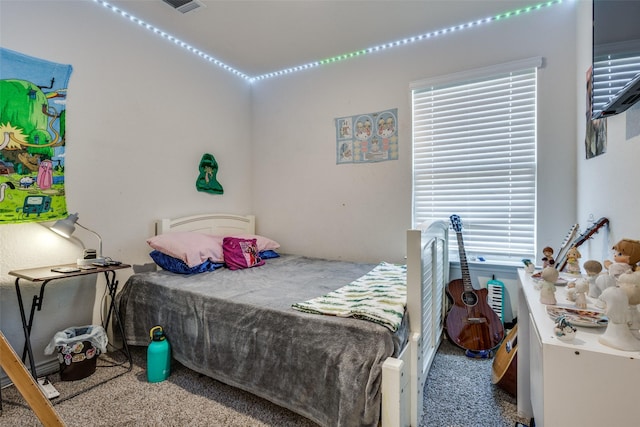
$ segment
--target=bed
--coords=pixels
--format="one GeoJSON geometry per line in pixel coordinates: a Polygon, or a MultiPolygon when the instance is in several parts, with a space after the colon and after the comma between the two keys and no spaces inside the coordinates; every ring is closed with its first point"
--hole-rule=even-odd
{"type": "MultiPolygon", "coordinates": [[[[134,345],[148,345],[148,330],[155,325],[163,326],[172,345],[172,355],[180,363],[196,371],[269,400],[304,416],[323,426],[417,426],[422,416],[424,381],[442,336],[445,303],[444,288],[448,281],[449,264],[447,254],[448,222],[438,221],[407,232],[406,292],[407,296],[406,312],[396,332],[378,323],[360,319],[312,314],[292,309],[293,304],[324,295],[354,281],[374,269],[377,265],[317,259],[285,254],[266,260],[263,266],[232,271],[227,268],[191,275],[182,275],[164,271],[140,273],[131,276],[117,297],[128,343],[134,345]]],[[[255,217],[229,214],[206,214],[156,221],[156,235],[180,232],[197,232],[220,236],[255,235],[255,217]]]]}

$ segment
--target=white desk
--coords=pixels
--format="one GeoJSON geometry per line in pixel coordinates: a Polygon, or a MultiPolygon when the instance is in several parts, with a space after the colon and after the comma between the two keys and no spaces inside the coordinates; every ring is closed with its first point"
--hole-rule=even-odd
{"type": "MultiPolygon", "coordinates": [[[[576,338],[568,344],[555,338],[553,331],[554,321],[548,316],[545,305],[539,303],[539,291],[534,288],[534,281],[520,268],[519,273],[518,359],[518,411],[521,416],[534,419],[536,427],[640,426],[640,351],[622,351],[600,344],[597,339],[607,329],[578,327],[576,338]]],[[[566,286],[556,286],[556,297],[558,304],[573,307],[573,303],[566,300],[566,286]]],[[[594,308],[594,299],[588,298],[588,308],[594,308]]]]}

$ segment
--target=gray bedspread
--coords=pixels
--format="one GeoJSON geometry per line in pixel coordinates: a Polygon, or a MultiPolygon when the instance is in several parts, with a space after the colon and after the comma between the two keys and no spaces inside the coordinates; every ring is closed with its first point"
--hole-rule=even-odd
{"type": "Polygon", "coordinates": [[[284,254],[279,258],[267,260],[264,266],[249,269],[232,271],[225,268],[214,272],[185,276],[162,271],[132,275],[118,296],[127,342],[133,345],[148,345],[150,327],[162,325],[172,346],[173,358],[189,368],[260,396],[300,414],[324,426],[378,426],[381,409],[381,366],[386,358],[395,354],[406,339],[406,326],[395,335],[383,326],[363,320],[303,313],[292,309],[292,304],[325,294],[349,283],[371,270],[375,265],[322,260],[284,254]]]}

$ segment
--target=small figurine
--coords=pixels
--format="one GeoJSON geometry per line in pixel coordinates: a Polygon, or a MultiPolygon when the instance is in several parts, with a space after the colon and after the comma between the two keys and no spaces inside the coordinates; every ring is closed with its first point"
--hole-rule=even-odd
{"type": "Polygon", "coordinates": [[[570,341],[574,339],[577,331],[575,327],[568,321],[564,315],[560,315],[555,319],[554,332],[555,336],[559,339],[563,341],[570,341]]]}
{"type": "Polygon", "coordinates": [[[581,258],[581,254],[575,246],[569,249],[567,253],[567,260],[566,269],[567,273],[579,275],[581,274],[579,262],[579,258],[581,258]]]}
{"type": "Polygon", "coordinates": [[[628,272],[635,270],[638,262],[640,262],[640,240],[623,239],[611,248],[614,250],[614,261],[606,260],[604,262],[604,266],[609,272],[609,274],[617,278],[622,274],[628,272]]]}
{"type": "Polygon", "coordinates": [[[555,262],[554,258],[553,257],[554,252],[552,248],[548,246],[543,249],[543,258],[541,259],[543,262],[543,268],[549,267],[550,266],[554,266],[555,262]]]}
{"type": "Polygon", "coordinates": [[[595,304],[599,308],[604,308],[604,302],[600,299],[603,292],[607,289],[613,287],[617,286],[616,280],[614,277],[608,274],[600,274],[596,279],[595,283],[598,290],[599,297],[595,304]]]}
{"type": "Polygon", "coordinates": [[[540,292],[540,302],[543,304],[552,305],[556,305],[555,290],[555,284],[559,276],[559,273],[556,268],[552,267],[548,267],[542,270],[541,276],[543,280],[542,285],[540,292]]]}
{"type": "MultiPolygon", "coordinates": [[[[625,262],[612,262],[608,261],[605,261],[605,265],[607,269],[610,276],[616,279],[623,274],[632,272],[632,268],[625,262]]],[[[618,257],[614,257],[614,259],[616,258],[618,257]]]]}
{"type": "Polygon", "coordinates": [[[636,339],[631,332],[627,323],[628,303],[628,297],[624,290],[616,286],[605,289],[602,293],[600,298],[604,303],[606,307],[606,314],[609,320],[604,334],[599,337],[599,342],[604,345],[625,351],[635,351],[640,350],[640,340],[636,339]]]}
{"type": "Polygon", "coordinates": [[[597,298],[601,292],[596,283],[597,276],[599,275],[603,268],[602,264],[596,260],[589,260],[584,263],[583,267],[586,271],[588,276],[589,286],[588,296],[593,298],[597,298]]]}
{"type": "Polygon", "coordinates": [[[576,285],[575,281],[572,281],[567,283],[566,289],[567,289],[566,293],[566,297],[568,301],[575,302],[576,300],[576,289],[575,285],[576,285]]]}
{"type": "Polygon", "coordinates": [[[522,259],[522,261],[525,267],[525,272],[526,270],[527,274],[531,275],[534,273],[535,269],[535,265],[528,259],[522,259]]]}
{"type": "Polygon", "coordinates": [[[640,303],[640,271],[635,271],[637,272],[622,274],[618,279],[619,287],[625,292],[628,298],[629,308],[627,322],[633,334],[638,338],[640,338],[640,313],[638,310],[638,306],[640,303]]]}
{"type": "Polygon", "coordinates": [[[586,278],[581,278],[575,281],[575,304],[576,308],[581,309],[587,309],[587,304],[586,294],[589,289],[589,283],[586,278]]]}

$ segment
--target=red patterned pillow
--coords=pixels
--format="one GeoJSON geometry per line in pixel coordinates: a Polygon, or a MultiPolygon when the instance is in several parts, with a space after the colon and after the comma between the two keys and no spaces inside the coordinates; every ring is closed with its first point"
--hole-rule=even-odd
{"type": "Polygon", "coordinates": [[[224,261],[229,269],[234,270],[248,268],[262,265],[266,262],[259,257],[257,243],[256,239],[247,239],[232,237],[225,237],[223,240],[223,249],[224,261]]]}

